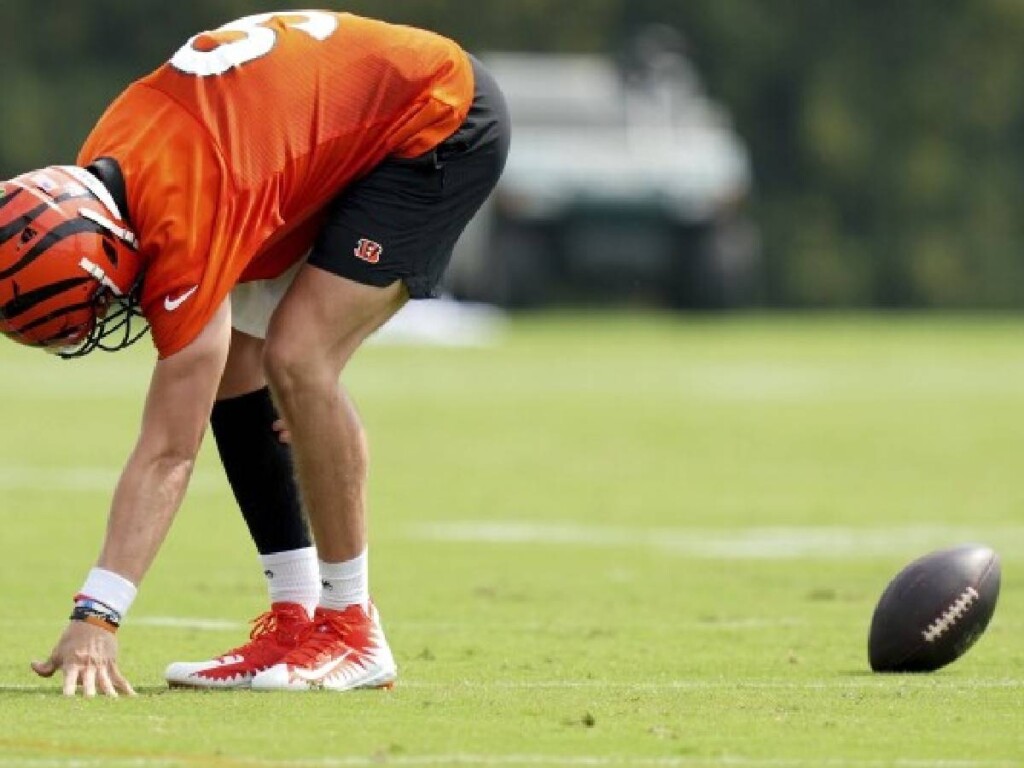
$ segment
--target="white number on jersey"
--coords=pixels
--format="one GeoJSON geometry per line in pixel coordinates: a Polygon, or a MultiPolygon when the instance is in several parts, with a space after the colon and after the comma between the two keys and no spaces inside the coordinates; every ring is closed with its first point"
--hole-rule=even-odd
{"type": "Polygon", "coordinates": [[[334,33],[338,25],[338,17],[334,14],[318,11],[296,11],[259,14],[242,18],[224,25],[212,33],[201,33],[192,37],[170,60],[170,64],[181,72],[202,77],[221,75],[236,67],[266,55],[274,48],[277,38],[276,32],[264,24],[274,18],[284,19],[287,26],[302,31],[319,41],[325,40],[334,33]],[[243,37],[221,43],[211,50],[199,50],[194,47],[195,41],[204,35],[215,35],[219,33],[242,33],[243,37]],[[302,21],[293,21],[291,17],[302,17],[302,21]]]}

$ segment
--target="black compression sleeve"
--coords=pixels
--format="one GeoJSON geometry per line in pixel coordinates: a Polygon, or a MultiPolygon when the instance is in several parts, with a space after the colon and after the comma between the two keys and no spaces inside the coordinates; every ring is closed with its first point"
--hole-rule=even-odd
{"type": "Polygon", "coordinates": [[[290,447],[281,443],[271,426],[278,417],[268,387],[254,392],[215,403],[211,416],[211,425],[223,467],[254,542],[260,554],[268,554],[311,546],[311,539],[307,523],[302,512],[298,489],[295,481],[290,447]]]}

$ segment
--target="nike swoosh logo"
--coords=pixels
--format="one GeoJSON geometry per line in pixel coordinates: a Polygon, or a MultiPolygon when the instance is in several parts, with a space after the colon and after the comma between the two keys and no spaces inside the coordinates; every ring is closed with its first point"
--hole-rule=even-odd
{"type": "Polygon", "coordinates": [[[173,299],[169,296],[165,297],[164,304],[166,311],[174,311],[177,309],[199,289],[197,284],[175,299],[173,299]]]}
{"type": "Polygon", "coordinates": [[[301,668],[291,668],[290,671],[294,677],[301,681],[313,683],[322,680],[335,672],[348,662],[349,663],[358,662],[351,649],[345,651],[343,655],[324,666],[324,667],[307,671],[301,668]]]}

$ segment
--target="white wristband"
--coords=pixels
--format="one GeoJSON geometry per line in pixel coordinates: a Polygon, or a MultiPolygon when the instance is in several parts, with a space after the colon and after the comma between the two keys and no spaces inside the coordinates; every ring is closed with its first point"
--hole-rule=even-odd
{"type": "Polygon", "coordinates": [[[123,618],[137,595],[137,588],[132,582],[113,572],[95,566],[90,571],[79,593],[102,603],[114,610],[123,618]]]}

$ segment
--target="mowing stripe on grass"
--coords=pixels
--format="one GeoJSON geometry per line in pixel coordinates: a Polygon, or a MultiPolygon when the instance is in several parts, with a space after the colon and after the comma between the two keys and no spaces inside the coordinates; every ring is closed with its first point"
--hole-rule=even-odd
{"type": "Polygon", "coordinates": [[[518,754],[498,755],[476,754],[443,754],[439,755],[384,755],[286,759],[282,760],[220,756],[139,757],[69,758],[45,757],[0,757],[0,766],[18,768],[167,768],[174,766],[208,766],[220,768],[359,768],[363,766],[543,766],[548,765],[583,767],[643,766],[647,768],[992,768],[1020,768],[1022,763],[1011,760],[902,758],[884,759],[833,758],[817,759],[756,758],[736,756],[704,757],[641,757],[631,756],[518,754]]]}
{"type": "MultiPolygon", "coordinates": [[[[862,679],[793,680],[744,678],[732,680],[713,680],[685,679],[654,681],[558,680],[429,681],[404,679],[400,677],[395,690],[399,691],[403,689],[448,691],[532,690],[611,689],[622,691],[730,691],[741,690],[828,691],[871,690],[960,691],[1024,689],[1024,679],[964,679],[890,675],[868,676],[866,672],[862,679]]],[[[50,682],[28,685],[12,685],[0,684],[0,693],[50,693],[57,695],[59,689],[50,682]]],[[[162,686],[138,689],[140,694],[164,694],[168,690],[162,686]]],[[[190,691],[175,691],[175,695],[189,695],[190,691]]],[[[333,695],[317,693],[311,695],[333,695]]],[[[232,692],[224,692],[225,697],[232,692]]]]}
{"type": "Polygon", "coordinates": [[[243,622],[217,619],[197,618],[165,616],[140,616],[131,618],[132,624],[141,626],[189,630],[212,631],[220,631],[237,630],[245,628],[247,624],[243,622]]]}
{"type": "Polygon", "coordinates": [[[997,680],[924,678],[912,676],[870,676],[863,679],[847,680],[820,680],[810,681],[763,679],[711,680],[690,679],[659,681],[635,681],[631,682],[591,680],[486,681],[430,682],[411,680],[398,680],[397,687],[420,689],[520,690],[571,689],[608,689],[642,691],[685,690],[700,691],[729,690],[784,690],[801,691],[824,690],[892,690],[901,689],[954,691],[961,690],[1024,689],[1024,680],[1012,679],[997,680]]]}
{"type": "MultiPolygon", "coordinates": [[[[681,631],[705,630],[714,631],[760,631],[766,629],[794,627],[806,627],[810,623],[806,618],[792,617],[750,617],[733,616],[721,618],[717,617],[700,618],[693,620],[676,620],[659,617],[650,621],[638,618],[634,621],[634,626],[655,625],[660,628],[675,629],[681,631]]],[[[474,619],[473,628],[510,633],[567,632],[590,631],[601,627],[594,622],[557,620],[543,621],[499,621],[474,619]]],[[[419,630],[424,631],[449,631],[464,632],[467,628],[466,621],[420,621],[389,618],[388,627],[405,631],[419,630]]],[[[10,620],[9,626],[24,626],[26,622],[10,620]]],[[[1001,627],[1008,628],[1017,626],[1001,622],[1001,627]]],[[[4,620],[0,619],[0,626],[4,626],[4,620]]]]}
{"type": "MultiPolygon", "coordinates": [[[[0,490],[18,490],[73,493],[92,492],[112,493],[120,475],[120,469],[111,467],[80,466],[74,467],[56,467],[7,465],[0,468],[0,490]]],[[[227,492],[227,483],[215,474],[196,472],[190,482],[190,492],[206,494],[227,492]]]]}
{"type": "Polygon", "coordinates": [[[707,559],[741,559],[862,558],[872,556],[910,556],[926,550],[968,542],[994,542],[1003,556],[1024,555],[1024,526],[917,526],[865,528],[840,526],[787,526],[722,529],[675,527],[646,529],[621,526],[598,526],[587,524],[508,521],[468,521],[421,524],[410,527],[407,534],[412,538],[446,542],[481,544],[517,544],[611,548],[645,548],[685,557],[707,559]]]}

